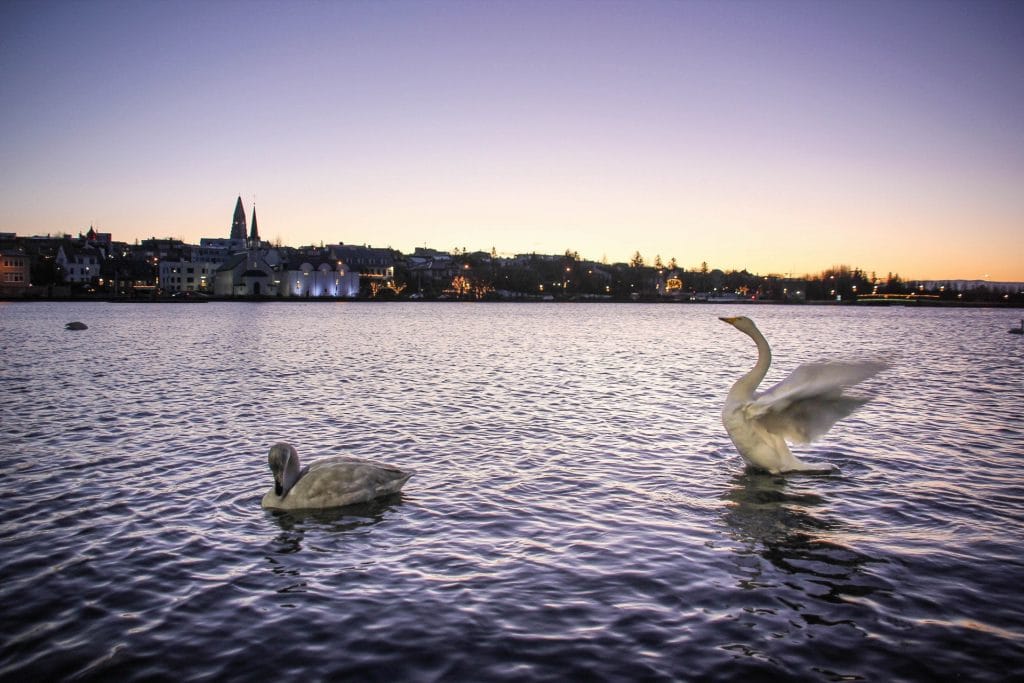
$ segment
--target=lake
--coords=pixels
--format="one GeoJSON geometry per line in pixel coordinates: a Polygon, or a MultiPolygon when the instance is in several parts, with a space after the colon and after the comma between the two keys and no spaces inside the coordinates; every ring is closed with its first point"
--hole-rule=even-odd
{"type": "Polygon", "coordinates": [[[243,303],[141,305],[86,303],[0,303],[0,430],[5,446],[0,524],[0,678],[7,680],[289,680],[430,681],[641,680],[1000,681],[1024,675],[1024,339],[1006,332],[1022,315],[1007,310],[756,305],[243,303]],[[754,343],[716,317],[740,314],[754,317],[776,354],[766,387],[803,362],[825,359],[886,359],[893,367],[861,386],[878,397],[815,444],[793,449],[800,458],[840,467],[830,476],[776,476],[745,470],[720,421],[728,387],[756,361],[754,343]],[[354,507],[300,514],[263,511],[259,500],[272,483],[266,452],[279,439],[293,443],[306,462],[343,452],[416,470],[401,495],[354,507]],[[76,319],[90,329],[64,331],[76,319]]]}

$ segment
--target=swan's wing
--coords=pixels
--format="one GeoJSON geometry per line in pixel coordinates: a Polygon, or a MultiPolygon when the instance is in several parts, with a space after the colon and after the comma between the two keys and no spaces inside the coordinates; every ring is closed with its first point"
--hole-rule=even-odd
{"type": "Polygon", "coordinates": [[[312,465],[307,476],[301,480],[302,488],[291,493],[295,507],[325,508],[341,506],[368,501],[376,497],[398,492],[413,473],[390,466],[382,466],[370,461],[342,456],[336,456],[321,459],[312,465]]]}
{"type": "Polygon", "coordinates": [[[752,407],[767,409],[808,398],[840,395],[843,390],[873,376],[888,367],[884,362],[829,362],[804,364],[798,367],[785,379],[761,394],[752,403],[752,407]]]}
{"type": "Polygon", "coordinates": [[[805,443],[817,439],[826,433],[834,423],[851,413],[870,399],[843,395],[843,390],[876,374],[888,366],[882,362],[831,362],[801,365],[787,378],[750,402],[744,409],[749,419],[758,421],[764,428],[792,442],[805,443]]]}
{"type": "Polygon", "coordinates": [[[804,399],[790,403],[786,408],[767,412],[754,419],[766,430],[783,438],[792,443],[808,443],[821,437],[838,421],[847,416],[869,401],[870,397],[839,396],[835,398],[804,399]]]}

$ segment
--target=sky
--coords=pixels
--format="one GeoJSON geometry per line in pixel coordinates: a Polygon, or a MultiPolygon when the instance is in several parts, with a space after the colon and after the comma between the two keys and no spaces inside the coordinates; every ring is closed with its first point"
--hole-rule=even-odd
{"type": "Polygon", "coordinates": [[[568,248],[592,260],[627,261],[638,250],[647,261],[675,258],[681,266],[799,275],[841,264],[912,279],[977,279],[1024,282],[1024,2],[873,1],[502,1],[62,2],[7,0],[0,4],[0,231],[25,235],[85,232],[92,225],[120,242],[155,237],[228,237],[236,197],[257,211],[261,237],[292,246],[342,242],[412,250],[419,246],[519,253],[564,253],[568,248]]]}

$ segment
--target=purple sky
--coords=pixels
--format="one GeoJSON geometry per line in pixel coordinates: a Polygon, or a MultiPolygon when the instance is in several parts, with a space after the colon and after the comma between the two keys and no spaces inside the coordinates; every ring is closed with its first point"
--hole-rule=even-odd
{"type": "Polygon", "coordinates": [[[257,207],[262,237],[291,245],[348,242],[410,250],[415,246],[557,253],[569,248],[591,259],[626,260],[638,249],[647,260],[675,257],[681,265],[803,274],[841,263],[912,278],[977,278],[1024,281],[1024,2],[405,2],[7,2],[0,9],[0,231],[34,234],[86,231],[90,224],[124,242],[151,236],[226,237],[236,196],[257,207]]]}

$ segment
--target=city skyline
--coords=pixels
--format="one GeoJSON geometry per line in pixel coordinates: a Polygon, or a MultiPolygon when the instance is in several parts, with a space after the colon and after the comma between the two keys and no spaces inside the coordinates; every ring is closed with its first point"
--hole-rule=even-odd
{"type": "Polygon", "coordinates": [[[522,253],[575,251],[592,260],[627,261],[638,250],[645,258],[763,273],[814,273],[839,263],[916,279],[1024,280],[1024,80],[1024,5],[1007,2],[904,2],[889,3],[583,2],[201,3],[6,3],[1,7],[0,156],[7,171],[0,193],[0,231],[30,234],[100,230],[121,241],[167,236],[192,241],[229,234],[225,206],[240,194],[249,214],[257,206],[262,238],[287,244],[364,243],[411,252],[416,246],[522,253]]]}

